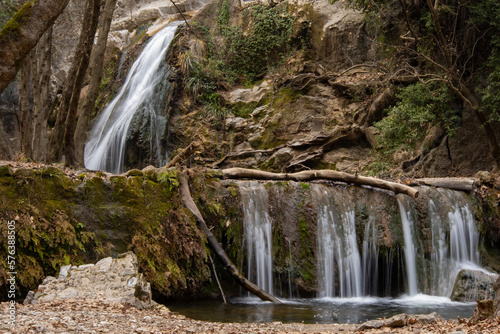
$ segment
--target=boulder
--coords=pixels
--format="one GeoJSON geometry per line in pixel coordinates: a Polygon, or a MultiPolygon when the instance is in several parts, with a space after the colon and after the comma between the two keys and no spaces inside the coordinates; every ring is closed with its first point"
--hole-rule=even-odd
{"type": "Polygon", "coordinates": [[[496,281],[499,276],[494,273],[490,273],[480,270],[463,269],[458,274],[450,298],[454,301],[462,301],[460,302],[481,300],[494,298],[496,294],[493,287],[496,281]]]}
{"type": "Polygon", "coordinates": [[[140,309],[150,308],[157,305],[152,299],[150,283],[145,280],[142,274],[138,272],[138,264],[136,255],[130,251],[119,256],[115,259],[110,257],[102,259],[95,264],[89,264],[77,266],[73,266],[67,265],[62,267],[57,279],[50,276],[46,277],[35,293],[29,292],[25,302],[27,304],[31,304],[49,302],[68,299],[93,299],[115,303],[130,305],[140,309]]]}

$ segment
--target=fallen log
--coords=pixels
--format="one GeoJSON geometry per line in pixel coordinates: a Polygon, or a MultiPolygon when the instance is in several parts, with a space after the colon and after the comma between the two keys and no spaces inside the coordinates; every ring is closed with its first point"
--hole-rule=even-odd
{"type": "Polygon", "coordinates": [[[241,168],[229,168],[221,171],[223,176],[230,179],[240,179],[245,178],[267,180],[281,180],[302,181],[325,180],[338,181],[355,184],[390,190],[397,194],[400,193],[408,195],[414,198],[417,198],[419,193],[418,190],[409,186],[402,184],[371,177],[359,176],[361,175],[329,170],[312,170],[293,173],[275,173],[258,170],[241,168]]]}
{"type": "Polygon", "coordinates": [[[239,272],[238,268],[234,265],[209,229],[196,205],[193,200],[189,188],[187,175],[186,173],[182,173],[179,178],[181,198],[183,203],[191,212],[194,216],[198,226],[205,234],[207,237],[208,243],[210,247],[224,264],[224,268],[230,273],[243,288],[261,298],[262,300],[277,303],[282,303],[278,299],[251,282],[239,272]]]}
{"type": "Polygon", "coordinates": [[[464,191],[474,191],[474,179],[470,178],[423,178],[410,181],[410,185],[415,186],[424,185],[441,188],[464,191]]]}

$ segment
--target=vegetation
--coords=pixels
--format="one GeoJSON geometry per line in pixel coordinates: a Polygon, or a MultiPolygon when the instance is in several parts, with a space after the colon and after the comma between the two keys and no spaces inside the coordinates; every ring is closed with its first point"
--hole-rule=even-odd
{"type": "MultiPolygon", "coordinates": [[[[351,5],[366,12],[369,17],[375,17],[382,23],[387,22],[383,28],[386,36],[399,32],[397,38],[385,39],[386,43],[392,40],[393,46],[398,50],[399,59],[393,67],[393,77],[410,76],[428,86],[430,91],[436,82],[443,84],[472,111],[483,125],[488,141],[490,152],[498,167],[500,167],[500,146],[493,127],[490,122],[498,119],[499,99],[495,93],[500,85],[499,23],[500,11],[498,1],[491,0],[485,1],[475,0],[464,3],[457,0],[445,1],[433,1],[427,0],[424,4],[420,2],[409,4],[404,1],[371,0],[349,0],[351,5]],[[478,92],[484,95],[482,99],[478,97],[478,92]],[[488,64],[482,67],[477,64],[488,64]]],[[[418,123],[430,119],[418,108],[414,108],[415,114],[410,117],[418,123]]],[[[439,124],[448,129],[447,125],[455,123],[454,119],[443,121],[454,113],[446,113],[439,115],[439,124]]],[[[437,99],[444,102],[447,98],[448,92],[441,90],[441,94],[447,94],[437,99]]],[[[404,104],[400,104],[395,111],[401,112],[404,104]]]]}
{"type": "Polygon", "coordinates": [[[252,83],[266,74],[268,70],[280,64],[291,49],[292,26],[293,18],[287,11],[287,3],[273,7],[260,4],[250,6],[244,9],[242,15],[243,25],[230,25],[230,6],[228,0],[219,1],[216,16],[216,27],[212,30],[196,22],[192,24],[201,38],[194,41],[190,48],[183,51],[179,56],[178,61],[181,71],[184,76],[184,87],[187,92],[195,97],[197,101],[205,105],[204,111],[210,115],[214,115],[218,118],[224,118],[228,111],[223,102],[218,90],[227,88],[235,83],[246,84],[252,83]]]}
{"type": "Polygon", "coordinates": [[[380,133],[378,140],[379,149],[385,154],[391,154],[400,149],[415,149],[416,144],[420,142],[424,139],[427,129],[433,126],[444,127],[451,136],[454,132],[455,128],[458,124],[459,118],[453,107],[453,96],[448,87],[440,83],[427,84],[419,83],[415,83],[400,90],[396,97],[397,101],[395,105],[389,108],[387,116],[375,124],[380,133]]]}

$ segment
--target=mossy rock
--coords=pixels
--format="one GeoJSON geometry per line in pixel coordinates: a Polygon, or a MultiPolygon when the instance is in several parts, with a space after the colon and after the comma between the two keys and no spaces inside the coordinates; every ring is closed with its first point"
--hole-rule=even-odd
{"type": "Polygon", "coordinates": [[[11,175],[10,169],[9,165],[2,165],[4,166],[0,166],[0,177],[9,176],[11,175]]]}
{"type": "Polygon", "coordinates": [[[19,168],[14,172],[13,176],[17,178],[34,178],[36,175],[35,171],[31,169],[27,168],[19,168]]]}
{"type": "Polygon", "coordinates": [[[144,176],[148,179],[156,183],[158,182],[158,174],[155,168],[154,170],[150,170],[144,171],[144,176]]]}
{"type": "Polygon", "coordinates": [[[56,168],[52,166],[48,166],[46,167],[41,169],[40,171],[40,175],[43,177],[51,177],[59,175],[63,175],[63,172],[57,168],[56,168]]]}
{"type": "Polygon", "coordinates": [[[144,172],[138,169],[133,169],[129,171],[125,174],[127,177],[138,176],[142,177],[144,176],[144,172]]]}

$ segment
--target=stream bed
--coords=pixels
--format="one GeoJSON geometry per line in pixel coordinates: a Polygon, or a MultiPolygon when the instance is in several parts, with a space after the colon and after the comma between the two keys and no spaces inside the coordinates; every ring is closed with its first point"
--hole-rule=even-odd
{"type": "Polygon", "coordinates": [[[415,314],[427,314],[436,312],[446,319],[467,318],[471,317],[476,304],[475,302],[462,303],[451,301],[447,298],[419,294],[411,297],[389,298],[374,298],[370,297],[354,298],[285,299],[281,299],[284,303],[280,305],[260,301],[259,299],[250,297],[229,299],[227,304],[214,300],[167,303],[166,306],[172,311],[196,320],[220,322],[272,322],[279,321],[283,323],[316,323],[320,324],[333,323],[362,323],[366,321],[383,317],[389,317],[400,313],[415,314]]]}

